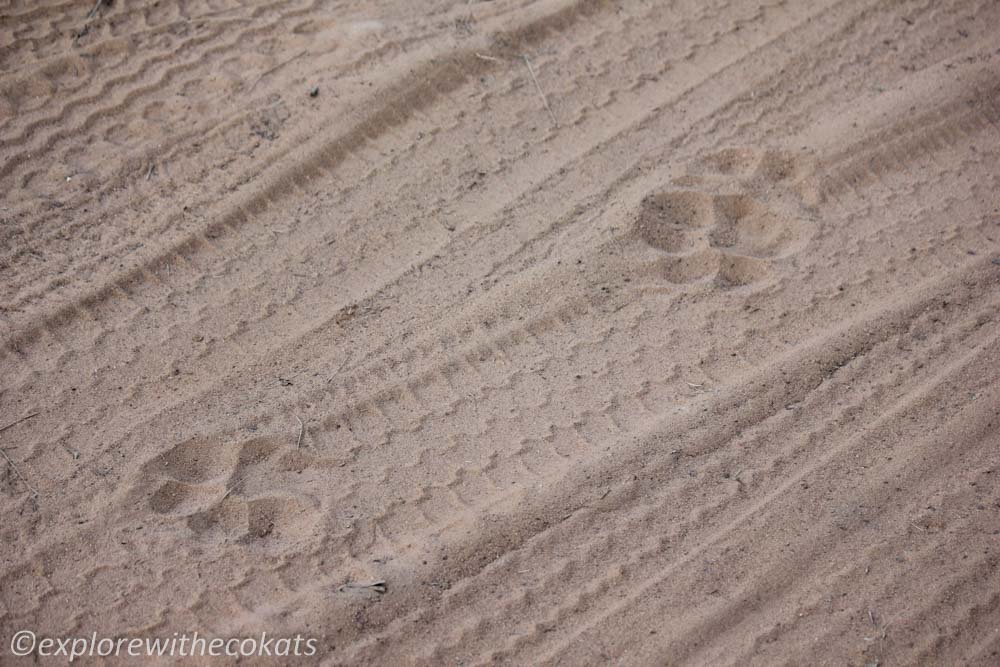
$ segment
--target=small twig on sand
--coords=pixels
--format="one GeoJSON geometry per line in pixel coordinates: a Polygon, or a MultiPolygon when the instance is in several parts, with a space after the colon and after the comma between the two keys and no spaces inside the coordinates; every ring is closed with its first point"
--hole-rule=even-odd
{"type": "Polygon", "coordinates": [[[477,53],[474,54],[477,58],[488,61],[497,62],[501,62],[504,60],[493,56],[477,53]]]}
{"type": "Polygon", "coordinates": [[[112,4],[107,0],[98,0],[93,7],[85,17],[89,19],[95,16],[103,6],[112,4]]]}
{"type": "Polygon", "coordinates": [[[228,497],[238,486],[243,481],[243,477],[240,477],[234,482],[232,484],[226,491],[222,497],[219,501],[220,503],[228,497]]]}
{"type": "Polygon", "coordinates": [[[558,123],[550,106],[547,97],[541,88],[529,59],[527,55],[521,55],[526,65],[533,82],[541,98],[551,120],[554,126],[558,128],[558,123]]]}
{"type": "Polygon", "coordinates": [[[6,460],[19,479],[21,480],[30,491],[33,498],[37,498],[40,494],[38,490],[28,482],[24,475],[19,470],[16,465],[6,452],[6,451],[0,448],[0,453],[6,460]]]}
{"type": "Polygon", "coordinates": [[[282,68],[301,57],[307,55],[308,51],[304,50],[279,63],[266,71],[260,74],[250,87],[247,92],[252,92],[260,82],[264,78],[274,73],[278,70],[282,68]]]}
{"type": "Polygon", "coordinates": [[[347,359],[344,359],[338,367],[331,376],[327,379],[327,383],[332,382],[337,376],[347,363],[347,359]]]}
{"type": "Polygon", "coordinates": [[[20,423],[32,418],[36,416],[41,413],[35,412],[21,418],[7,425],[0,428],[0,433],[20,423]]]}
{"type": "Polygon", "coordinates": [[[369,582],[348,582],[342,585],[338,588],[338,592],[343,592],[351,590],[361,590],[372,591],[376,593],[382,594],[386,592],[386,582],[383,580],[377,580],[369,582]]]}
{"type": "Polygon", "coordinates": [[[76,46],[82,37],[89,33],[91,25],[91,21],[100,13],[101,9],[111,5],[111,0],[96,0],[96,3],[86,15],[83,27],[73,33],[73,45],[76,46]]]}
{"type": "Polygon", "coordinates": [[[304,432],[304,424],[302,420],[296,414],[296,418],[300,426],[296,444],[296,448],[300,448],[304,432]]]}

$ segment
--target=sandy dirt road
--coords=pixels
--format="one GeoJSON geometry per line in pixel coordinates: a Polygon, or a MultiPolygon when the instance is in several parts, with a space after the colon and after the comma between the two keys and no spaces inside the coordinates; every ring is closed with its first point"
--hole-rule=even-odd
{"type": "Polygon", "coordinates": [[[1000,2],[902,1],[260,0],[0,0],[0,663],[10,659],[9,637],[25,627],[49,636],[292,635],[315,637],[320,650],[301,664],[720,665],[1000,665],[1000,2]]]}

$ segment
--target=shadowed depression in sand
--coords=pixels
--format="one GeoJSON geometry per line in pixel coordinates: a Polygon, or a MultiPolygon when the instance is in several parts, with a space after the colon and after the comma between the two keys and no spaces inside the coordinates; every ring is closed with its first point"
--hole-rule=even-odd
{"type": "Polygon", "coordinates": [[[338,0],[0,0],[0,663],[29,664],[10,655],[10,637],[24,628],[45,636],[304,635],[319,649],[301,664],[418,665],[998,665],[1000,650],[1000,4],[992,1],[840,1],[338,0]]]}

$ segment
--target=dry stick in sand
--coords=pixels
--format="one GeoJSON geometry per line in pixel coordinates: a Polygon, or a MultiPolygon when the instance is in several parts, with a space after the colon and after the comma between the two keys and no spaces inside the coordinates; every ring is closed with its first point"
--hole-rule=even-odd
{"type": "Polygon", "coordinates": [[[282,68],[301,57],[307,55],[308,51],[305,50],[283,61],[266,71],[260,74],[250,87],[247,92],[252,92],[262,79],[274,73],[278,70],[282,68]]]}
{"type": "Polygon", "coordinates": [[[109,6],[112,4],[110,0],[98,0],[93,7],[86,16],[88,19],[93,17],[105,6],[109,6]]]}
{"type": "Polygon", "coordinates": [[[300,427],[298,435],[296,444],[296,448],[300,448],[300,447],[304,432],[304,424],[302,420],[296,415],[295,417],[298,422],[300,427]]]}
{"type": "Polygon", "coordinates": [[[387,589],[385,580],[377,580],[370,582],[348,582],[342,585],[338,588],[338,592],[342,592],[350,590],[370,590],[380,594],[385,593],[387,589]]]}
{"type": "Polygon", "coordinates": [[[238,477],[235,482],[233,482],[231,486],[227,489],[225,493],[219,501],[219,504],[228,497],[237,487],[243,480],[242,475],[239,479],[238,477]]]}
{"type": "MultiPolygon", "coordinates": [[[[38,497],[40,494],[38,490],[29,483],[24,475],[19,470],[16,465],[6,452],[0,447],[0,452],[17,476],[25,485],[30,491],[33,497],[38,497]]],[[[15,426],[36,416],[41,413],[36,412],[27,415],[15,421],[0,428],[0,432],[5,431],[15,426]]]]}
{"type": "Polygon", "coordinates": [[[526,65],[530,75],[539,94],[547,111],[554,126],[558,128],[558,123],[550,106],[547,97],[541,88],[535,74],[530,61],[527,55],[521,55],[526,65]]]}
{"type": "Polygon", "coordinates": [[[24,483],[26,487],[30,490],[32,497],[36,497],[40,495],[39,491],[29,483],[23,474],[22,474],[13,461],[6,452],[6,451],[0,448],[0,453],[6,460],[19,479],[24,483]]]}
{"type": "Polygon", "coordinates": [[[7,425],[0,428],[0,432],[5,431],[12,427],[36,416],[41,413],[35,412],[21,418],[7,425]]]}

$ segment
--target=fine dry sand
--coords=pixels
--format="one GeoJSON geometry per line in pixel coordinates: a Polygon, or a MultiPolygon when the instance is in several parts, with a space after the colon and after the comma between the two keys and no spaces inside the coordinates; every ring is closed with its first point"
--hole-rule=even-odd
{"type": "Polygon", "coordinates": [[[24,627],[51,636],[304,634],[319,639],[320,653],[300,664],[997,665],[1000,660],[1000,4],[993,0],[692,1],[468,0],[0,0],[0,549],[0,662],[8,663],[10,634],[24,627]]]}

